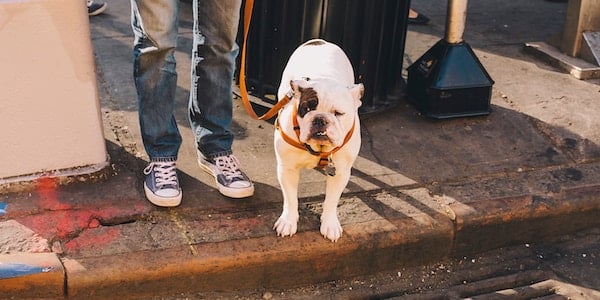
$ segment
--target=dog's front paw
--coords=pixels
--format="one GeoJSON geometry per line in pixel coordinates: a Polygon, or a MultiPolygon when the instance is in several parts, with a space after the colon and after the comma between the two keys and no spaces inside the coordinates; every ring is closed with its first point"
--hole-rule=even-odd
{"type": "Polygon", "coordinates": [[[323,236],[333,242],[335,242],[341,237],[343,230],[339,221],[336,216],[334,216],[326,218],[324,217],[321,218],[321,224],[320,231],[323,236]]]}
{"type": "Polygon", "coordinates": [[[273,229],[276,230],[278,236],[282,236],[283,237],[287,236],[291,236],[297,232],[297,219],[299,218],[294,218],[282,215],[281,215],[274,225],[273,229]]]}

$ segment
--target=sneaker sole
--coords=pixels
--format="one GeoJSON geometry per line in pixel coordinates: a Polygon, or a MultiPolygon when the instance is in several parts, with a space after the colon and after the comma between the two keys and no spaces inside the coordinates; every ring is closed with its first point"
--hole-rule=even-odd
{"type": "Polygon", "coordinates": [[[104,3],[101,7],[94,11],[93,12],[89,12],[88,15],[90,16],[94,16],[98,15],[102,13],[106,10],[107,6],[107,3],[104,3]]]}
{"type": "Polygon", "coordinates": [[[146,198],[153,204],[157,206],[164,207],[175,207],[181,204],[182,194],[180,191],[179,196],[166,198],[167,197],[161,197],[156,195],[147,187],[146,183],[144,183],[144,187],[146,198]]]}
{"type": "Polygon", "coordinates": [[[253,196],[254,192],[254,185],[249,186],[251,187],[241,189],[237,188],[235,189],[226,187],[222,185],[217,181],[213,171],[210,167],[202,163],[201,159],[197,159],[198,163],[201,169],[212,176],[215,180],[215,182],[217,189],[221,194],[230,198],[245,198],[253,196]]]}

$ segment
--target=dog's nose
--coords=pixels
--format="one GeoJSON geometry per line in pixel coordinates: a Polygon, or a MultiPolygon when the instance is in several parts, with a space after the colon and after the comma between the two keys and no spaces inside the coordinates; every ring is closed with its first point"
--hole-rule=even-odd
{"type": "Polygon", "coordinates": [[[321,129],[325,127],[327,125],[327,121],[322,117],[317,117],[313,119],[312,123],[313,127],[317,129],[321,129]]]}

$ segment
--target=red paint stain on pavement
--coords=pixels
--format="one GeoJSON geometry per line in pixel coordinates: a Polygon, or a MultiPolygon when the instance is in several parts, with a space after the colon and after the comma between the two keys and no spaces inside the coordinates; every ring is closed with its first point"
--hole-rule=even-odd
{"type": "Polygon", "coordinates": [[[88,228],[90,223],[94,217],[93,213],[86,211],[74,211],[65,210],[61,211],[51,211],[22,218],[17,221],[26,226],[41,236],[49,240],[55,238],[64,239],[75,235],[88,228]]]}
{"type": "Polygon", "coordinates": [[[63,203],[59,200],[58,185],[57,178],[51,177],[41,177],[36,182],[37,205],[42,211],[41,213],[20,218],[18,221],[46,239],[52,239],[56,238],[63,239],[75,235],[84,229],[87,228],[92,218],[92,212],[71,210],[72,205],[63,203]]]}
{"type": "Polygon", "coordinates": [[[65,250],[76,251],[80,249],[89,249],[93,248],[100,249],[112,243],[122,234],[118,227],[108,227],[102,225],[106,223],[112,223],[126,222],[135,220],[136,216],[150,211],[152,207],[139,202],[128,203],[124,204],[122,200],[118,202],[110,201],[101,205],[94,203],[87,205],[85,201],[75,206],[68,201],[73,197],[62,194],[58,179],[53,177],[41,177],[36,182],[34,194],[35,204],[39,209],[35,213],[16,217],[15,220],[32,230],[41,237],[50,241],[57,240],[65,241],[65,250]]]}
{"type": "Polygon", "coordinates": [[[70,209],[71,205],[64,203],[60,203],[58,195],[58,179],[54,177],[40,177],[36,182],[36,191],[38,195],[38,206],[43,209],[52,210],[63,210],[70,209]]]}
{"type": "Polygon", "coordinates": [[[98,228],[100,225],[100,221],[97,219],[92,219],[89,224],[88,227],[91,228],[98,228]]]}

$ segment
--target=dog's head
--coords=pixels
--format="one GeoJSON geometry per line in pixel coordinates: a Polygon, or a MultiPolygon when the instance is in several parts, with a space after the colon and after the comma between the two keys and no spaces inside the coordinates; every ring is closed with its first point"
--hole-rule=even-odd
{"type": "Polygon", "coordinates": [[[319,79],[315,80],[293,80],[289,83],[294,93],[294,105],[297,105],[297,116],[300,129],[300,142],[307,144],[316,151],[320,151],[323,147],[329,147],[334,148],[342,145],[346,135],[356,121],[357,111],[361,104],[360,100],[364,92],[364,88],[362,84],[354,84],[350,86],[341,85],[340,83],[333,80],[325,79],[319,79]]]}

